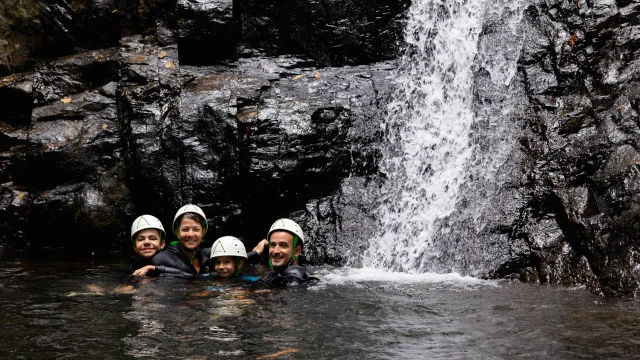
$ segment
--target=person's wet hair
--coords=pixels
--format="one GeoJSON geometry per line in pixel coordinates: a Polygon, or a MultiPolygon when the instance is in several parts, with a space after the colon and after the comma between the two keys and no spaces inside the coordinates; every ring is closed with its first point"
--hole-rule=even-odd
{"type": "Polygon", "coordinates": [[[175,222],[175,230],[179,230],[182,219],[186,218],[192,220],[196,222],[203,227],[204,227],[204,219],[199,215],[195,213],[191,212],[181,215],[175,222]]]}

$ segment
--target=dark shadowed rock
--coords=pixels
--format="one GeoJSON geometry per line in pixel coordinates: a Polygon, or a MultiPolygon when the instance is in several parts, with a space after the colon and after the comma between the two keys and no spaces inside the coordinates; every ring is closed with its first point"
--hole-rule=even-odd
{"type": "Polygon", "coordinates": [[[32,69],[37,59],[48,59],[93,49],[107,48],[117,45],[121,35],[118,6],[120,0],[84,1],[38,1],[34,0],[20,1],[8,0],[0,3],[0,71],[0,75],[13,72],[32,69]]]}
{"type": "Polygon", "coordinates": [[[178,45],[180,50],[180,60],[183,64],[194,65],[215,64],[223,60],[232,60],[237,57],[236,50],[237,44],[240,34],[234,15],[234,1],[230,0],[177,0],[178,45]]]}
{"type": "Polygon", "coordinates": [[[346,1],[342,0],[322,1],[308,1],[290,0],[273,3],[250,0],[241,0],[240,5],[240,20],[242,31],[242,53],[274,55],[290,53],[303,54],[315,60],[319,66],[333,66],[367,64],[395,58],[399,52],[403,34],[405,14],[411,2],[405,0],[391,1],[346,1]]]}
{"type": "Polygon", "coordinates": [[[536,116],[528,125],[533,131],[526,141],[529,156],[536,159],[530,171],[532,197],[521,232],[534,251],[520,259],[520,265],[510,267],[511,271],[525,268],[534,269],[535,278],[550,282],[587,284],[592,291],[609,296],[630,295],[637,289],[632,254],[640,239],[616,227],[635,217],[629,210],[640,202],[638,171],[638,82],[640,71],[636,63],[639,38],[632,34],[637,27],[638,4],[634,2],[601,1],[593,3],[582,3],[578,9],[572,2],[536,2],[527,9],[525,19],[529,27],[520,63],[527,85],[529,98],[536,116]],[[548,250],[540,246],[548,243],[548,250]]]}

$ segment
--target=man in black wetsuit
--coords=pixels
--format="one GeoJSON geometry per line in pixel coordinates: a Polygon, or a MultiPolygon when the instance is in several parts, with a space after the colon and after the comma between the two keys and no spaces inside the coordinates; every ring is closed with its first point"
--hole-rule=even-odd
{"type": "Polygon", "coordinates": [[[299,265],[299,259],[304,243],[304,237],[301,227],[295,222],[286,218],[282,218],[274,222],[269,231],[267,236],[267,240],[269,247],[269,265],[274,271],[266,276],[263,280],[266,283],[273,286],[279,286],[296,285],[318,279],[308,274],[305,267],[299,265]]]}

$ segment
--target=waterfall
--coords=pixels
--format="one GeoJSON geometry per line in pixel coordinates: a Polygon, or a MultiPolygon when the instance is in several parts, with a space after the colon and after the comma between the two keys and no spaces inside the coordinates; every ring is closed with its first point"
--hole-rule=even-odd
{"type": "Polygon", "coordinates": [[[518,86],[513,80],[516,75],[516,63],[523,42],[518,30],[525,1],[446,0],[414,0],[409,10],[405,34],[406,48],[395,77],[396,89],[388,108],[388,114],[383,126],[386,135],[381,170],[385,177],[378,215],[380,223],[378,234],[371,239],[362,259],[362,266],[407,272],[444,271],[460,271],[474,274],[483,269],[486,257],[486,241],[492,241],[482,234],[491,219],[484,214],[495,210],[485,206],[498,205],[492,199],[500,195],[508,179],[495,175],[507,172],[513,157],[516,137],[512,130],[518,108],[516,96],[512,95],[518,86]]]}

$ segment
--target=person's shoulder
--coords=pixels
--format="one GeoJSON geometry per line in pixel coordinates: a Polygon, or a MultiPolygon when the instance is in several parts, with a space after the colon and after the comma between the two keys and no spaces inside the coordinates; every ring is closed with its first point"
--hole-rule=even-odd
{"type": "Polygon", "coordinates": [[[133,254],[130,258],[130,266],[129,264],[128,272],[133,273],[134,271],[139,269],[147,265],[151,265],[152,264],[151,260],[150,260],[143,258],[136,254],[133,254]]]}
{"type": "Polygon", "coordinates": [[[175,259],[176,255],[177,254],[175,250],[174,245],[170,245],[172,246],[167,247],[162,251],[154,256],[151,261],[153,265],[166,265],[166,262],[171,261],[169,260],[175,259]]]}

